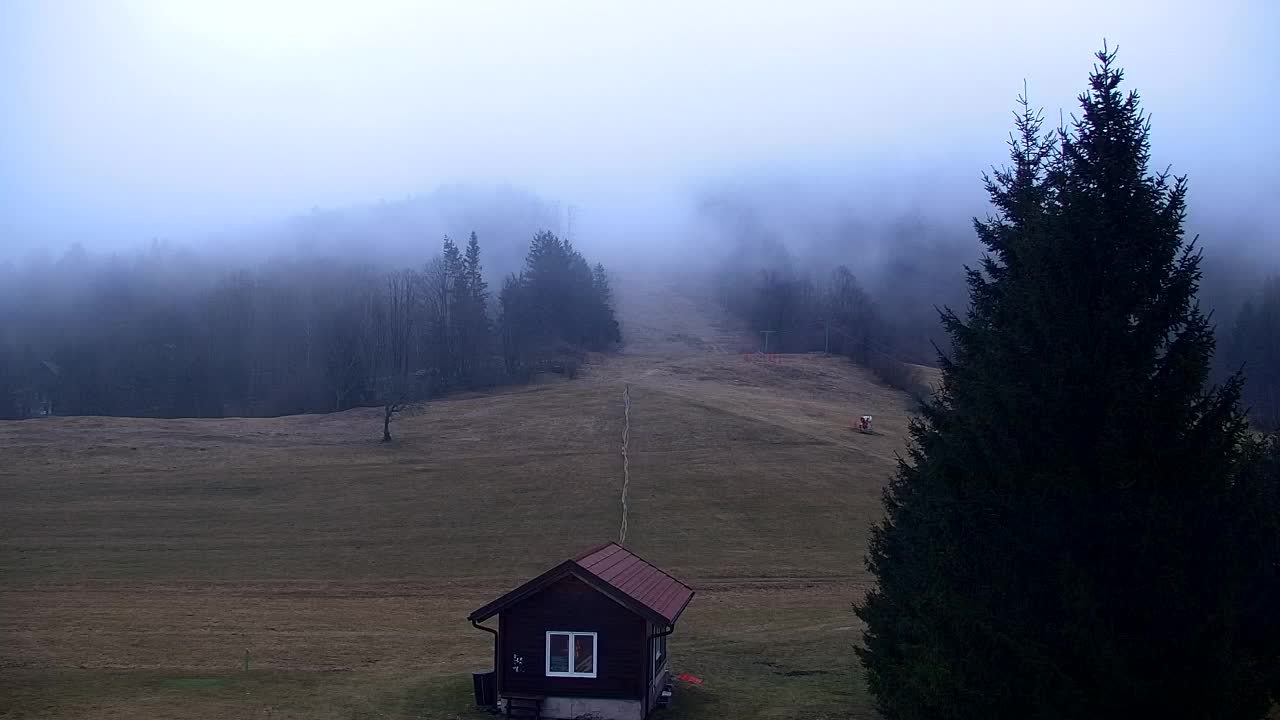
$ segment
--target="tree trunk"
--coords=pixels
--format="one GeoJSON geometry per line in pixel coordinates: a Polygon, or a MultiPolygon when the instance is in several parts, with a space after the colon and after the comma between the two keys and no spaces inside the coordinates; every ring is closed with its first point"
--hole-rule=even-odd
{"type": "Polygon", "coordinates": [[[382,442],[389,442],[393,439],[389,429],[390,421],[392,417],[392,407],[388,405],[384,407],[384,425],[382,442]]]}

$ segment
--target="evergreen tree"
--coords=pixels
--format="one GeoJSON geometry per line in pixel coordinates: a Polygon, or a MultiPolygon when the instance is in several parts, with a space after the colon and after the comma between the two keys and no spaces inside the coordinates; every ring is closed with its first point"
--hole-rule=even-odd
{"type": "Polygon", "coordinates": [[[530,352],[529,347],[532,327],[531,308],[528,299],[527,284],[522,277],[513,274],[507,277],[499,294],[499,321],[505,370],[511,377],[524,378],[529,374],[530,352]]]}
{"type": "Polygon", "coordinates": [[[529,323],[523,330],[535,343],[545,345],[563,336],[560,331],[565,321],[563,313],[570,305],[568,269],[568,257],[563,245],[556,235],[548,231],[543,231],[536,234],[531,243],[521,280],[526,286],[525,299],[531,306],[527,315],[529,323]]]}
{"type": "Polygon", "coordinates": [[[596,310],[593,325],[593,334],[603,345],[609,345],[621,342],[621,335],[619,326],[616,320],[611,285],[605,268],[601,263],[597,263],[593,269],[592,274],[593,306],[596,310]]]}
{"type": "Polygon", "coordinates": [[[543,360],[565,360],[565,355],[578,356],[585,350],[605,350],[621,340],[613,309],[605,270],[602,265],[593,270],[584,257],[569,243],[544,230],[533,237],[526,259],[524,272],[507,280],[499,297],[504,353],[509,373],[516,374],[526,372],[543,360]]]}
{"type": "Polygon", "coordinates": [[[1274,496],[1275,473],[1261,472],[1238,405],[1240,379],[1204,390],[1214,342],[1210,326],[1196,304],[1200,255],[1183,239],[1186,180],[1147,173],[1149,124],[1134,93],[1122,94],[1114,54],[1103,51],[1080,102],[1083,114],[1070,128],[1042,138],[1039,117],[1024,103],[1012,144],[1012,165],[986,181],[997,216],[974,224],[989,253],[978,269],[967,272],[972,304],[965,319],[947,311],[942,319],[955,348],[943,362],[943,385],[912,428],[913,445],[885,494],[886,519],[873,529],[868,564],[879,584],[856,609],[866,625],[861,657],[882,714],[888,719],[1009,718],[1263,717],[1277,684],[1277,621],[1258,609],[1276,598],[1275,504],[1258,504],[1257,497],[1274,496]]]}
{"type": "Polygon", "coordinates": [[[455,278],[463,276],[463,263],[462,256],[456,244],[446,235],[443,241],[443,257],[447,271],[455,278]]]}
{"type": "Polygon", "coordinates": [[[447,373],[450,377],[457,378],[465,374],[464,361],[464,349],[467,343],[464,306],[470,294],[467,284],[467,278],[461,253],[452,239],[445,235],[443,243],[443,259],[445,271],[445,331],[448,362],[447,373]]]}
{"type": "Polygon", "coordinates": [[[477,235],[472,231],[461,267],[461,283],[463,294],[459,299],[459,323],[461,328],[462,346],[461,374],[464,381],[473,386],[480,382],[481,369],[488,359],[490,352],[490,326],[487,314],[488,293],[487,284],[484,280],[477,235]]]}
{"type": "Polygon", "coordinates": [[[483,271],[480,259],[480,250],[476,232],[471,232],[463,264],[463,273],[466,278],[466,285],[473,303],[479,308],[481,315],[485,315],[487,308],[488,285],[483,278],[483,271]]]}
{"type": "Polygon", "coordinates": [[[595,317],[600,309],[593,291],[593,278],[591,269],[585,258],[566,240],[563,245],[567,262],[565,270],[567,282],[565,303],[560,319],[560,333],[561,337],[580,347],[597,348],[600,344],[595,332],[596,328],[595,317]]]}

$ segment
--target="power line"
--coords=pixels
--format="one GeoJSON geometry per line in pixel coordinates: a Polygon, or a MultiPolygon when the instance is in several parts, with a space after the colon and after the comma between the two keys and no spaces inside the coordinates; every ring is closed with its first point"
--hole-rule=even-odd
{"type": "Polygon", "coordinates": [[[840,335],[852,341],[869,345],[868,349],[897,362],[910,365],[914,364],[902,359],[898,351],[894,348],[870,337],[855,337],[846,332],[837,325],[831,325],[829,320],[821,319],[813,321],[813,325],[822,324],[827,328],[827,332],[833,330],[840,335]]]}

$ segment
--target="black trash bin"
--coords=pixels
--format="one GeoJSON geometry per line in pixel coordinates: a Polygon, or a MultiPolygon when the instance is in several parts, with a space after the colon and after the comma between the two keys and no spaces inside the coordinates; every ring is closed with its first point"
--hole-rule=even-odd
{"type": "Polygon", "coordinates": [[[476,705],[482,708],[490,708],[496,706],[497,702],[496,683],[496,671],[473,672],[473,684],[476,705]]]}

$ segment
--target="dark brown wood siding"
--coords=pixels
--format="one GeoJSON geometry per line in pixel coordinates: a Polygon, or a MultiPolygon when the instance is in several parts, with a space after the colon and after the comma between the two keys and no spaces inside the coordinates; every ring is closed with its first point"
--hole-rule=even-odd
{"type": "Polygon", "coordinates": [[[660,663],[655,664],[654,660],[656,644],[659,640],[655,635],[665,630],[667,628],[648,623],[646,630],[647,639],[644,684],[647,689],[645,709],[646,713],[656,706],[659,695],[669,680],[669,654],[663,657],[660,663]]]}
{"type": "Polygon", "coordinates": [[[499,684],[503,693],[643,699],[648,689],[643,681],[647,668],[648,641],[645,620],[571,575],[503,610],[501,616],[499,684]],[[547,631],[597,632],[597,678],[547,677],[545,673],[547,631]],[[523,672],[514,671],[513,662],[515,654],[523,657],[523,672]]]}

